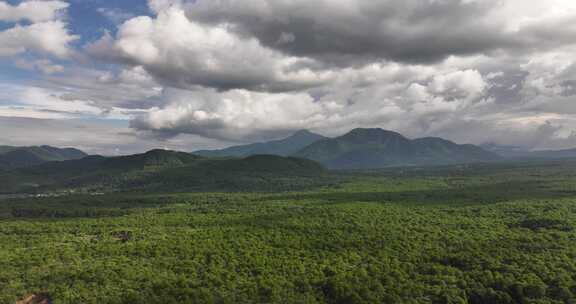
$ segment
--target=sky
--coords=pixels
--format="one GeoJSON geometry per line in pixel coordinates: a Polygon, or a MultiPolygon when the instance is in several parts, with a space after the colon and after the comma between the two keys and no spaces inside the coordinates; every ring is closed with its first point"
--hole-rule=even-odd
{"type": "Polygon", "coordinates": [[[530,150],[576,148],[576,0],[235,0],[13,0],[0,2],[0,145],[49,145],[80,148],[89,153],[111,155],[135,153],[155,148],[191,151],[280,138],[303,128],[328,136],[337,136],[357,127],[377,127],[397,131],[411,138],[437,136],[463,143],[515,146],[530,150]]]}

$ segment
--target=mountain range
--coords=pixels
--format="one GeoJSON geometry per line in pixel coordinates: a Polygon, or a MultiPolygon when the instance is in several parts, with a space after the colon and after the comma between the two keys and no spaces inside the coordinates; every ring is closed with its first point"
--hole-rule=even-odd
{"type": "Polygon", "coordinates": [[[69,148],[62,149],[49,146],[21,147],[0,146],[0,193],[13,193],[23,191],[48,191],[66,189],[94,191],[144,191],[148,190],[185,191],[273,190],[302,188],[321,181],[331,183],[323,168],[352,170],[375,169],[391,167],[446,165],[497,161],[503,159],[552,159],[576,157],[576,149],[531,152],[512,147],[489,145],[481,147],[468,144],[461,145],[441,138],[431,137],[410,139],[397,132],[374,128],[370,129],[359,128],[334,138],[325,137],[306,130],[299,131],[284,139],[232,147],[220,150],[204,150],[191,153],[162,150],[154,150],[139,154],[115,157],[89,156],[80,150],[69,148]]]}
{"type": "Polygon", "coordinates": [[[13,146],[0,146],[0,169],[10,169],[28,167],[37,165],[52,161],[61,161],[79,159],[86,157],[87,154],[77,149],[71,148],[59,148],[48,146],[15,147],[13,146]]]}
{"type": "Polygon", "coordinates": [[[194,154],[207,157],[244,157],[252,155],[259,155],[266,154],[284,156],[288,156],[297,152],[307,146],[318,141],[327,138],[321,135],[313,133],[307,130],[301,130],[284,139],[266,142],[235,146],[220,150],[202,150],[193,152],[194,154]]]}
{"type": "Polygon", "coordinates": [[[314,160],[331,169],[371,169],[395,166],[414,166],[437,165],[490,161],[499,159],[498,155],[473,145],[459,145],[447,140],[439,138],[423,138],[411,140],[398,133],[381,129],[355,129],[344,135],[334,138],[328,138],[306,130],[300,131],[285,139],[248,145],[236,146],[221,150],[205,150],[193,152],[194,154],[209,157],[242,157],[259,154],[269,154],[285,156],[292,156],[314,160]]]}
{"type": "Polygon", "coordinates": [[[370,169],[397,166],[416,166],[439,165],[480,162],[492,161],[500,159],[498,155],[473,145],[459,145],[445,139],[429,137],[411,140],[398,133],[381,129],[355,129],[342,136],[322,140],[308,146],[293,155],[297,157],[305,158],[317,161],[331,169],[370,169]]]}

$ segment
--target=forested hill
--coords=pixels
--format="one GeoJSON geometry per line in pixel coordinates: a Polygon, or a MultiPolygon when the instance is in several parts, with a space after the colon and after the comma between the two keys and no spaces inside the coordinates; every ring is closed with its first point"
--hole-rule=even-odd
{"type": "Polygon", "coordinates": [[[77,149],[71,148],[59,148],[48,146],[15,147],[13,146],[0,146],[0,169],[9,169],[20,168],[38,165],[44,163],[52,161],[63,161],[67,160],[80,159],[87,156],[87,154],[77,149]]]}
{"type": "Polygon", "coordinates": [[[82,159],[59,162],[51,162],[36,166],[14,170],[0,174],[0,193],[6,193],[26,191],[34,191],[38,192],[66,190],[83,191],[190,191],[279,191],[306,188],[326,181],[319,177],[324,174],[324,168],[316,162],[305,159],[267,155],[257,155],[239,159],[219,159],[205,158],[188,153],[162,150],[153,150],[146,153],[119,157],[90,156],[82,159]]]}

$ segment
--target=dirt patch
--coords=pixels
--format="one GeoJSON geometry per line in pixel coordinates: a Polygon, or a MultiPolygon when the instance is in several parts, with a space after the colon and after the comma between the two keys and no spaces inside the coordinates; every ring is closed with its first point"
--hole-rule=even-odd
{"type": "Polygon", "coordinates": [[[568,222],[556,219],[542,218],[529,218],[531,219],[526,219],[516,224],[517,227],[526,228],[534,231],[549,230],[556,230],[560,231],[569,232],[573,230],[573,227],[568,222]]]}
{"type": "Polygon", "coordinates": [[[16,302],[16,304],[52,304],[52,301],[49,295],[44,293],[39,293],[41,294],[31,294],[16,302]]]}
{"type": "Polygon", "coordinates": [[[117,231],[111,233],[111,236],[115,238],[119,241],[124,243],[129,241],[133,239],[132,232],[130,231],[117,231]]]}

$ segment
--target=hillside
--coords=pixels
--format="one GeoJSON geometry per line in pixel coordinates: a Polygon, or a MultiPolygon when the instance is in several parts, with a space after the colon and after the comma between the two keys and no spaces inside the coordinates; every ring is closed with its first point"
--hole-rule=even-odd
{"type": "Polygon", "coordinates": [[[202,150],[194,152],[194,154],[207,157],[244,157],[252,155],[261,155],[266,154],[284,156],[289,156],[309,145],[320,140],[325,139],[325,137],[311,132],[307,130],[301,130],[289,137],[284,139],[260,143],[256,143],[247,145],[235,146],[220,150],[202,150]]]}
{"type": "Polygon", "coordinates": [[[397,166],[432,165],[450,164],[497,160],[500,156],[473,145],[459,145],[447,140],[439,138],[424,138],[411,140],[398,133],[379,129],[355,129],[345,135],[331,139],[325,139],[311,145],[294,154],[294,156],[315,160],[332,169],[370,169],[397,166]]]}
{"type": "Polygon", "coordinates": [[[79,159],[87,156],[87,154],[77,149],[69,148],[57,148],[49,146],[16,147],[7,146],[0,146],[0,168],[7,169],[21,168],[38,165],[44,163],[54,161],[61,161],[79,159]]]}
{"type": "Polygon", "coordinates": [[[53,162],[9,172],[0,173],[0,179],[3,183],[0,187],[0,193],[29,191],[40,192],[59,190],[94,191],[129,191],[133,190],[144,191],[235,191],[243,190],[266,191],[305,188],[318,182],[317,177],[323,174],[324,168],[317,163],[306,159],[268,155],[256,155],[241,159],[210,159],[182,152],[159,150],[153,150],[146,153],[127,156],[115,157],[90,156],[82,159],[59,162],[53,162]]]}

